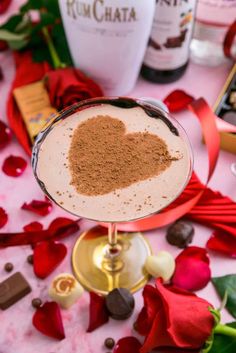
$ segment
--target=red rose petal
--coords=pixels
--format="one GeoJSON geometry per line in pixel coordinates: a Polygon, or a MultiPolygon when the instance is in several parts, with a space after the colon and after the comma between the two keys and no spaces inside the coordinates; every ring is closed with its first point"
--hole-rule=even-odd
{"type": "Polygon", "coordinates": [[[3,248],[11,246],[28,245],[34,245],[40,242],[52,239],[57,240],[67,237],[75,233],[79,230],[79,226],[78,221],[75,221],[64,218],[59,218],[52,222],[58,226],[53,229],[49,229],[38,231],[31,231],[16,233],[0,233],[0,248],[3,248]],[[58,221],[62,219],[62,222],[58,221]],[[65,224],[67,220],[67,225],[65,224]]]}
{"type": "Polygon", "coordinates": [[[42,333],[47,336],[61,340],[65,338],[65,336],[63,324],[60,309],[57,303],[55,302],[46,302],[36,310],[33,316],[32,322],[35,328],[42,333]]]}
{"type": "Polygon", "coordinates": [[[5,210],[1,207],[0,208],[0,228],[4,227],[8,220],[8,216],[5,210]]]}
{"type": "Polygon", "coordinates": [[[39,200],[33,200],[29,203],[24,203],[21,207],[21,209],[30,211],[37,214],[41,216],[45,216],[49,214],[51,212],[52,208],[52,203],[48,200],[43,201],[39,200]]]}
{"type": "Polygon", "coordinates": [[[172,278],[172,283],[176,286],[183,289],[191,291],[195,291],[199,290],[203,288],[207,285],[211,278],[211,271],[209,265],[209,258],[205,249],[198,247],[192,246],[185,249],[177,256],[176,260],[176,267],[175,272],[172,278]]]}
{"type": "Polygon", "coordinates": [[[208,249],[219,252],[226,255],[236,258],[236,238],[234,237],[229,233],[228,233],[221,231],[215,231],[212,235],[210,239],[208,240],[206,245],[208,249]]]}
{"type": "Polygon", "coordinates": [[[34,221],[36,222],[32,222],[24,226],[23,229],[26,232],[35,232],[43,230],[43,226],[40,222],[34,221]]]}
{"type": "Polygon", "coordinates": [[[142,335],[147,335],[154,319],[159,306],[160,305],[158,296],[154,287],[150,285],[146,285],[143,290],[144,306],[139,315],[137,320],[135,324],[136,328],[135,328],[138,333],[142,335]]]}
{"type": "Polygon", "coordinates": [[[12,136],[11,130],[9,128],[4,122],[0,121],[0,150],[2,150],[4,148],[11,142],[12,136]]]}
{"type": "Polygon", "coordinates": [[[89,325],[87,331],[87,332],[91,332],[93,331],[104,324],[108,322],[109,318],[109,316],[106,308],[105,299],[104,297],[93,292],[90,292],[90,297],[89,318],[89,325]]]}
{"type": "Polygon", "coordinates": [[[193,96],[190,95],[185,92],[186,91],[180,90],[175,90],[169,94],[163,101],[167,106],[170,112],[178,112],[184,109],[186,109],[189,104],[194,100],[193,96]]]}
{"type": "Polygon", "coordinates": [[[7,175],[13,177],[18,177],[23,174],[27,166],[27,163],[25,159],[21,157],[11,155],[7,158],[5,160],[2,167],[3,172],[7,175]]]}
{"type": "Polygon", "coordinates": [[[13,0],[1,0],[0,5],[0,14],[2,14],[6,12],[12,1],[13,0]]]}
{"type": "Polygon", "coordinates": [[[113,353],[139,353],[142,345],[141,344],[136,337],[129,336],[121,339],[117,342],[114,348],[113,353]]]}
{"type": "Polygon", "coordinates": [[[62,261],[65,257],[67,253],[67,249],[65,245],[61,243],[58,243],[54,241],[45,241],[38,244],[34,247],[34,272],[36,276],[42,279],[47,277],[50,273],[52,273],[55,269],[62,261]]]}

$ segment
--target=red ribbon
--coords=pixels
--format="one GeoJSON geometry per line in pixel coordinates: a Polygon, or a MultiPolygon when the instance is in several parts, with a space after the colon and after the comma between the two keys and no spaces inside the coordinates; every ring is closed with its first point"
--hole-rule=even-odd
{"type": "Polygon", "coordinates": [[[133,222],[130,222],[118,224],[118,230],[131,232],[138,231],[143,231],[150,230],[155,228],[164,226],[175,221],[189,212],[198,202],[202,196],[204,192],[206,187],[212,176],[218,159],[220,143],[220,139],[219,132],[217,128],[216,117],[207,103],[203,98],[194,101],[189,105],[189,109],[196,115],[201,125],[202,130],[204,139],[206,144],[208,155],[209,165],[208,174],[207,178],[206,183],[200,191],[198,190],[194,196],[173,208],[170,206],[164,211],[156,215],[133,222]]]}
{"type": "Polygon", "coordinates": [[[228,30],[224,39],[223,46],[223,48],[225,56],[233,59],[236,60],[236,57],[233,57],[231,51],[234,41],[236,34],[236,19],[231,25],[228,30]]]}

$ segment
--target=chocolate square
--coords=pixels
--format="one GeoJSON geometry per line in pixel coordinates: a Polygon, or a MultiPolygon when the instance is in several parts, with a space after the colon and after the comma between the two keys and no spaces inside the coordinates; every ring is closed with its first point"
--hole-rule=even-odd
{"type": "Polygon", "coordinates": [[[31,288],[29,284],[20,272],[18,272],[7,278],[7,279],[0,283],[0,307],[3,311],[4,310],[8,308],[26,295],[31,292],[31,288]]]}

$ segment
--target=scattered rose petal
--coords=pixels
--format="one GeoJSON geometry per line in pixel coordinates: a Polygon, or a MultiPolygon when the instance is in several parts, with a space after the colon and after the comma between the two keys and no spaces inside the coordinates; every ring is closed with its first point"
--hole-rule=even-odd
{"type": "Polygon", "coordinates": [[[35,328],[42,333],[47,336],[61,340],[65,338],[65,336],[63,324],[60,309],[57,303],[55,302],[46,302],[36,310],[33,316],[32,322],[35,328]]]}
{"type": "Polygon", "coordinates": [[[198,247],[194,246],[190,246],[182,251],[177,257],[175,261],[176,261],[176,267],[175,272],[172,278],[172,283],[176,286],[183,289],[191,291],[195,291],[199,290],[203,288],[207,285],[211,278],[211,271],[209,265],[209,258],[205,249],[198,247]]]}
{"type": "Polygon", "coordinates": [[[117,342],[114,348],[113,353],[139,353],[139,351],[142,345],[141,344],[136,337],[129,336],[121,339],[117,342]]]}
{"type": "Polygon", "coordinates": [[[79,226],[78,221],[74,221],[66,218],[57,218],[52,222],[48,229],[39,231],[35,231],[15,233],[0,233],[0,248],[3,248],[11,246],[28,245],[34,245],[38,243],[43,241],[52,239],[57,240],[67,237],[75,233],[79,230],[79,226]],[[51,229],[49,228],[53,224],[54,224],[51,229]]]}
{"type": "Polygon", "coordinates": [[[208,249],[219,252],[232,257],[236,259],[236,238],[232,236],[232,235],[222,231],[215,231],[212,235],[210,239],[208,240],[206,245],[208,249]]]}
{"type": "Polygon", "coordinates": [[[0,208],[0,228],[4,227],[8,220],[8,216],[5,210],[1,207],[0,208]]]}
{"type": "Polygon", "coordinates": [[[21,209],[30,211],[37,214],[41,216],[45,216],[47,215],[51,212],[52,208],[52,203],[48,200],[43,201],[39,200],[33,200],[29,203],[24,203],[21,208],[21,209]]]}
{"type": "Polygon", "coordinates": [[[185,92],[186,91],[180,90],[175,90],[169,94],[163,101],[167,106],[170,112],[178,112],[182,110],[187,108],[187,106],[195,99],[190,95],[185,92]]]}
{"type": "Polygon", "coordinates": [[[8,8],[10,5],[12,1],[13,0],[1,0],[0,3],[0,15],[4,13],[8,10],[8,8]]]}
{"type": "Polygon", "coordinates": [[[10,129],[9,128],[4,122],[0,121],[0,150],[1,150],[7,146],[10,142],[12,138],[12,134],[10,129]]]}
{"type": "Polygon", "coordinates": [[[43,230],[43,226],[40,222],[34,221],[36,222],[32,222],[24,226],[23,229],[26,232],[35,232],[43,230]]]}
{"type": "Polygon", "coordinates": [[[106,307],[105,301],[105,297],[104,297],[93,292],[90,292],[90,297],[89,318],[89,325],[87,331],[87,332],[91,332],[93,331],[104,324],[109,321],[109,316],[106,307]]]}
{"type": "Polygon", "coordinates": [[[157,349],[165,347],[165,349],[173,348],[174,353],[181,352],[181,349],[200,349],[211,334],[214,324],[214,318],[208,307],[212,307],[210,303],[203,299],[198,297],[194,294],[181,289],[180,288],[164,286],[159,279],[156,280],[154,290],[147,290],[145,296],[151,296],[151,298],[145,302],[145,310],[149,317],[149,328],[145,338],[144,343],[140,350],[140,353],[150,353],[154,348],[157,349]],[[150,310],[153,314],[149,315],[150,310]],[[175,350],[176,347],[180,350],[175,350]]]}
{"type": "Polygon", "coordinates": [[[25,159],[21,157],[11,155],[7,158],[5,160],[2,167],[3,172],[7,175],[13,177],[18,177],[23,174],[27,166],[27,163],[25,159]]]}
{"type": "Polygon", "coordinates": [[[47,277],[50,273],[52,273],[55,269],[62,261],[65,257],[67,253],[67,249],[65,245],[51,240],[52,241],[45,241],[38,244],[34,247],[34,272],[36,276],[42,279],[47,277]]]}

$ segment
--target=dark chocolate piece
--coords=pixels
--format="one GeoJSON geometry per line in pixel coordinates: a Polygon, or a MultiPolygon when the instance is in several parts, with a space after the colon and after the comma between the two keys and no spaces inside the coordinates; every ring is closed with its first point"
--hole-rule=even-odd
{"type": "Polygon", "coordinates": [[[32,254],[27,257],[27,262],[32,265],[33,263],[33,255],[32,254]]]}
{"type": "Polygon", "coordinates": [[[115,343],[114,339],[110,337],[108,338],[106,338],[104,342],[105,347],[109,349],[112,349],[114,347],[115,343]]]}
{"type": "Polygon", "coordinates": [[[35,308],[39,308],[42,304],[42,300],[39,298],[35,298],[31,300],[33,301],[31,302],[33,307],[35,308]]]}
{"type": "Polygon", "coordinates": [[[188,222],[180,220],[176,222],[169,227],[167,231],[166,238],[168,242],[169,243],[176,246],[180,248],[184,248],[188,246],[192,241],[194,233],[194,229],[192,225],[188,222]]]}
{"type": "Polygon", "coordinates": [[[109,313],[112,318],[116,320],[124,320],[130,317],[134,309],[135,303],[133,295],[126,289],[124,288],[116,288],[113,290],[107,295],[106,300],[106,306],[109,313]]]}
{"type": "Polygon", "coordinates": [[[4,268],[6,272],[11,272],[12,271],[14,267],[12,263],[9,262],[5,264],[4,268]]]}
{"type": "Polygon", "coordinates": [[[26,295],[31,292],[31,288],[27,281],[26,280],[20,272],[17,272],[9,277],[4,281],[0,283],[0,307],[3,311],[18,301],[26,295]]]}

